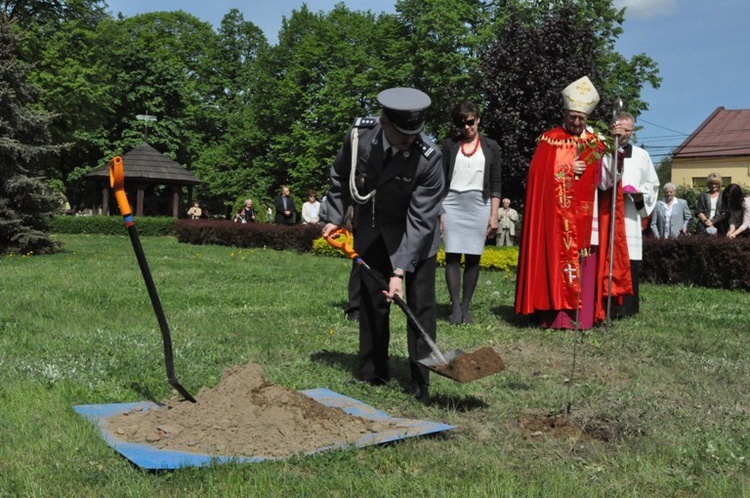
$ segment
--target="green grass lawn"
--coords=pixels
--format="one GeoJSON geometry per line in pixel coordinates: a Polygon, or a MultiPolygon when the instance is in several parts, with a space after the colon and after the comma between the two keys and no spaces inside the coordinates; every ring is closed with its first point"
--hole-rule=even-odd
{"type": "Polygon", "coordinates": [[[108,446],[93,425],[74,413],[73,405],[164,399],[175,395],[165,378],[161,336],[128,236],[65,235],[65,252],[51,256],[6,255],[0,262],[0,496],[341,496],[471,496],[750,496],[750,293],[643,285],[641,315],[583,334],[577,349],[576,370],[571,378],[573,333],[537,329],[513,316],[514,275],[484,271],[474,301],[474,325],[448,326],[449,305],[442,272],[438,271],[438,343],[444,350],[498,346],[508,367],[500,374],[464,385],[433,375],[434,406],[426,407],[411,400],[402,387],[408,382],[404,315],[394,307],[391,351],[394,379],[384,387],[349,384],[356,361],[357,327],[343,316],[350,261],[289,252],[183,245],[168,237],[145,237],[141,239],[172,331],[177,377],[190,392],[217,384],[226,366],[250,363],[261,364],[269,381],[295,389],[324,387],[361,400],[394,416],[427,419],[455,425],[456,429],[436,436],[410,439],[383,446],[335,451],[274,462],[221,465],[159,473],[139,471],[108,446]],[[528,422],[559,412],[569,400],[571,431],[529,430],[528,422]]]}

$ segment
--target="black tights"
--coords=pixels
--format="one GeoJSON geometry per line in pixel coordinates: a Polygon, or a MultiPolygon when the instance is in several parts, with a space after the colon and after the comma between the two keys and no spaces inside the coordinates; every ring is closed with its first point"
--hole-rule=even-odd
{"type": "Polygon", "coordinates": [[[465,255],[463,282],[463,299],[460,299],[459,292],[461,285],[461,254],[455,253],[446,253],[446,268],[445,272],[447,285],[452,304],[452,312],[450,318],[450,324],[472,323],[473,319],[470,310],[470,304],[478,282],[480,255],[465,255]]]}

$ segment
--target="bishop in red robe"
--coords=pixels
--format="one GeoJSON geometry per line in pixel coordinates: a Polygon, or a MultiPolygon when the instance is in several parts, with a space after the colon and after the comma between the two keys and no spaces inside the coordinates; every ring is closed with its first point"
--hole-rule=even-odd
{"type": "MultiPolygon", "coordinates": [[[[608,270],[607,262],[597,257],[597,248],[592,245],[592,236],[598,215],[597,192],[605,148],[599,137],[586,128],[586,119],[598,102],[599,96],[590,80],[585,76],[563,89],[563,125],[542,134],[529,167],[523,229],[517,277],[515,307],[516,314],[532,315],[540,326],[552,328],[591,328],[602,317],[602,271],[608,270]]],[[[627,292],[627,284],[618,278],[618,292],[627,292]]],[[[624,242],[624,225],[621,236],[624,242]]]]}

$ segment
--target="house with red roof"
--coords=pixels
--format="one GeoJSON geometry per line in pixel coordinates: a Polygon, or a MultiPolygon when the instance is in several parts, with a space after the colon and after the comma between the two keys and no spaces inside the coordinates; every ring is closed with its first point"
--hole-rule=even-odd
{"type": "Polygon", "coordinates": [[[673,155],[671,181],[677,185],[684,185],[692,187],[705,187],[707,174],[714,172],[721,174],[724,186],[733,182],[750,188],[750,109],[730,110],[720,106],[676,149],[673,155]]]}

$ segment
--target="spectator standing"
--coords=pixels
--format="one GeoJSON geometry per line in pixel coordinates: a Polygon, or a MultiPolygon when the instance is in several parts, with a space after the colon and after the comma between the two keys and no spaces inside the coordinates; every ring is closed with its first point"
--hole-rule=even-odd
{"type": "Polygon", "coordinates": [[[188,215],[190,219],[194,220],[196,219],[200,219],[202,215],[202,211],[200,207],[200,205],[198,201],[194,201],[192,207],[187,211],[187,215],[188,215]]]}
{"type": "Polygon", "coordinates": [[[750,226],[750,196],[744,196],[741,187],[737,184],[730,184],[724,191],[724,198],[722,203],[727,211],[729,227],[727,233],[727,237],[734,238],[745,232],[750,226]]]}
{"type": "MultiPolygon", "coordinates": [[[[376,386],[389,381],[390,304],[395,296],[406,296],[406,302],[430,337],[434,340],[437,328],[435,283],[437,252],[440,244],[439,217],[444,184],[441,154],[423,131],[426,111],[431,102],[429,95],[412,88],[391,88],[378,93],[377,100],[383,106],[380,118],[357,118],[346,137],[330,171],[331,185],[327,195],[329,223],[324,226],[322,233],[325,237],[344,224],[347,209],[350,204],[357,202],[355,249],[373,270],[385,278],[389,287],[386,292],[364,272],[360,279],[358,379],[376,386]]],[[[411,379],[409,393],[417,400],[426,404],[431,402],[429,390],[429,370],[417,361],[430,355],[431,350],[421,333],[409,324],[406,329],[411,379]]]]}
{"type": "Polygon", "coordinates": [[[318,224],[320,221],[320,215],[321,203],[317,199],[315,190],[310,190],[307,201],[303,203],[301,215],[304,224],[318,224]]]}
{"type": "Polygon", "coordinates": [[[451,118],[458,131],[456,136],[446,139],[442,145],[443,164],[446,186],[446,194],[442,204],[443,212],[440,223],[444,246],[446,262],[445,278],[452,304],[450,324],[473,323],[470,305],[478,282],[480,268],[479,263],[487,239],[496,235],[498,227],[498,211],[501,195],[501,153],[497,142],[481,135],[479,129],[481,118],[478,106],[471,101],[462,101],[453,108],[451,118]],[[463,287],[461,290],[461,264],[462,254],[464,258],[463,287]]]}
{"type": "Polygon", "coordinates": [[[721,190],[722,178],[718,173],[713,172],[708,175],[706,183],[706,192],[701,193],[697,201],[696,206],[697,218],[699,222],[697,226],[698,233],[704,233],[710,235],[723,235],[727,233],[726,222],[726,214],[723,214],[722,203],[722,192],[721,190]]]}
{"type": "Polygon", "coordinates": [[[285,225],[293,225],[295,221],[294,217],[296,210],[294,201],[290,194],[290,190],[288,186],[282,186],[280,193],[274,200],[275,214],[275,223],[285,225]]]}
{"type": "Polygon", "coordinates": [[[511,203],[510,199],[504,198],[502,201],[502,206],[498,211],[498,220],[499,224],[496,242],[496,246],[514,246],[515,230],[516,224],[518,220],[518,214],[516,210],[510,207],[511,203]]]}
{"type": "Polygon", "coordinates": [[[654,236],[658,238],[676,238],[681,235],[686,235],[689,222],[692,217],[691,212],[686,201],[676,197],[676,184],[669,182],[663,186],[664,199],[657,202],[654,212],[652,216],[651,227],[654,236]]]}
{"type": "Polygon", "coordinates": [[[247,223],[256,221],[256,217],[253,205],[252,199],[246,199],[242,209],[235,216],[233,220],[236,223],[247,223]]]}

